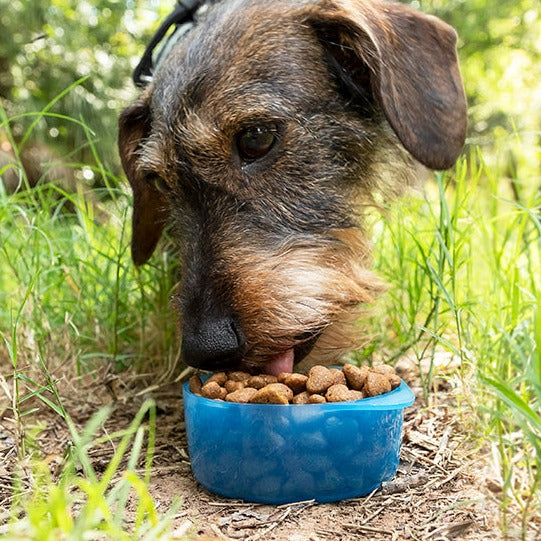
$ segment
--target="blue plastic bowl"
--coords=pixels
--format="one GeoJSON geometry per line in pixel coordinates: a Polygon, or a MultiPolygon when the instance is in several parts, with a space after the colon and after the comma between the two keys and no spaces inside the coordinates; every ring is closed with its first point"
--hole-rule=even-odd
{"type": "Polygon", "coordinates": [[[231,403],[204,398],[190,393],[188,382],[183,386],[185,418],[190,458],[194,477],[207,489],[220,495],[252,502],[280,504],[313,499],[319,502],[329,502],[366,495],[394,476],[398,467],[403,416],[403,409],[414,402],[414,394],[403,381],[398,388],[386,394],[357,401],[334,403],[297,405],[249,404],[231,403]]]}

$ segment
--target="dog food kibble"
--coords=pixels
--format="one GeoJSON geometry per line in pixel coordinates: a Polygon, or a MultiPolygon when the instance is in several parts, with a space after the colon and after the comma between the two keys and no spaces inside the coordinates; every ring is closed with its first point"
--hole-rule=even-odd
{"type": "Polygon", "coordinates": [[[401,378],[396,374],[389,374],[388,378],[391,385],[391,389],[393,390],[401,385],[401,378]]]}
{"type": "Polygon", "coordinates": [[[200,377],[197,375],[195,375],[190,378],[189,383],[189,388],[192,393],[197,395],[201,395],[202,383],[200,377]]]}
{"type": "Polygon", "coordinates": [[[358,400],[364,398],[362,391],[350,390],[347,385],[341,384],[334,384],[326,391],[325,397],[328,402],[338,402],[354,400],[358,400]]]}
{"type": "Polygon", "coordinates": [[[214,373],[207,381],[206,384],[213,382],[216,382],[218,385],[223,386],[229,377],[223,372],[216,372],[218,373],[214,373]]]}
{"type": "Polygon", "coordinates": [[[306,391],[304,391],[294,396],[291,402],[293,404],[308,404],[309,402],[310,396],[314,396],[315,395],[311,395],[306,391]]]}
{"type": "Polygon", "coordinates": [[[251,376],[252,375],[247,372],[239,371],[235,371],[233,372],[229,372],[228,375],[228,380],[235,381],[246,382],[251,376]]]}
{"type": "Polygon", "coordinates": [[[379,365],[371,368],[371,371],[381,374],[386,375],[396,374],[394,368],[388,365],[379,365]]]}
{"type": "Polygon", "coordinates": [[[368,372],[368,367],[358,367],[350,364],[346,364],[343,368],[343,372],[350,388],[356,390],[361,391],[365,383],[368,372]]]}
{"type": "Polygon", "coordinates": [[[231,392],[226,396],[225,400],[231,402],[245,403],[249,403],[252,399],[254,395],[258,393],[258,390],[250,387],[247,387],[231,392]]]}
{"type": "Polygon", "coordinates": [[[251,376],[246,382],[246,386],[251,387],[258,389],[262,389],[264,387],[269,384],[275,383],[279,382],[278,381],[277,377],[272,375],[262,374],[263,375],[251,376]]]}
{"type": "Polygon", "coordinates": [[[332,375],[333,381],[333,385],[338,384],[346,385],[347,384],[345,376],[342,370],[341,370],[337,368],[331,368],[329,369],[332,375]]]}
{"type": "Polygon", "coordinates": [[[278,377],[278,382],[282,383],[288,386],[292,390],[294,394],[298,394],[306,390],[306,383],[309,378],[305,375],[297,373],[281,373],[278,377]]]}
{"type": "Polygon", "coordinates": [[[217,399],[224,400],[228,394],[226,389],[222,387],[215,381],[207,381],[202,387],[201,391],[201,395],[207,398],[217,399]]]}
{"type": "Polygon", "coordinates": [[[388,378],[383,374],[376,372],[369,372],[367,375],[366,381],[364,386],[364,390],[367,396],[377,396],[389,392],[391,389],[391,385],[388,378]]]}
{"type": "Polygon", "coordinates": [[[189,389],[193,393],[207,398],[223,400],[230,402],[264,404],[315,404],[358,400],[387,393],[399,386],[402,382],[393,367],[381,365],[373,367],[358,367],[347,363],[340,369],[318,365],[311,368],[307,376],[299,373],[281,373],[277,376],[265,374],[255,375],[240,371],[214,373],[203,385],[198,375],[190,377],[189,389]]]}
{"type": "Polygon", "coordinates": [[[317,394],[311,394],[305,391],[294,396],[290,403],[295,404],[315,404],[324,403],[327,401],[323,395],[317,394]]]}
{"type": "Polygon", "coordinates": [[[330,369],[324,366],[317,365],[311,368],[308,374],[308,379],[306,383],[306,388],[309,393],[314,394],[323,394],[334,382],[334,376],[330,369]]]}
{"type": "Polygon", "coordinates": [[[255,395],[251,398],[250,402],[254,403],[273,404],[288,404],[293,398],[293,391],[288,386],[281,383],[270,383],[257,391],[255,395]]]}
{"type": "Polygon", "coordinates": [[[224,386],[228,393],[232,393],[239,390],[243,389],[245,386],[243,382],[241,381],[237,381],[229,379],[225,382],[224,386]]]}

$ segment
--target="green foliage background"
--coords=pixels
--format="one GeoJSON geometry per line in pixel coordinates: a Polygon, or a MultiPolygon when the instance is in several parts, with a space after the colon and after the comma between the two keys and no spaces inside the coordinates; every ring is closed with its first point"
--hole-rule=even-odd
{"type": "MultiPolygon", "coordinates": [[[[116,122],[119,110],[136,95],[130,80],[130,74],[162,12],[167,12],[173,2],[118,0],[47,0],[38,2],[31,0],[0,0],[0,97],[9,116],[27,111],[39,111],[64,89],[83,76],[88,78],[65,97],[53,110],[84,121],[94,132],[101,156],[107,166],[116,166],[118,162],[116,151],[116,122]]],[[[34,131],[33,137],[37,142],[45,140],[56,149],[60,156],[77,151],[77,158],[86,162],[89,155],[88,142],[82,130],[72,130],[65,122],[49,119],[39,125],[40,129],[34,131]]],[[[20,136],[32,119],[24,119],[12,126],[15,137],[20,136]]]]}
{"type": "MultiPolygon", "coordinates": [[[[129,76],[153,30],[174,4],[174,0],[42,0],[0,0],[0,98],[10,117],[19,112],[41,110],[61,91],[83,76],[89,78],[54,107],[54,111],[82,119],[93,131],[106,167],[117,171],[116,140],[116,120],[119,110],[136,95],[129,76]]],[[[489,147],[502,140],[511,147],[510,139],[515,132],[528,133],[526,143],[538,136],[541,120],[541,19],[539,3],[526,0],[415,0],[412,5],[442,18],[458,30],[461,61],[470,107],[470,142],[489,147]]],[[[88,143],[80,130],[71,130],[62,122],[48,119],[33,136],[55,147],[60,156],[77,152],[81,162],[89,156],[88,143]]],[[[18,121],[13,128],[15,136],[20,135],[30,119],[18,121]]]]}

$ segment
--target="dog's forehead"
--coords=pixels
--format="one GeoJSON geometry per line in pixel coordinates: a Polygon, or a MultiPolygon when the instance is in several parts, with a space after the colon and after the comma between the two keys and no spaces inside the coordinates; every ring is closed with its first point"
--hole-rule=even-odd
{"type": "Polygon", "coordinates": [[[293,106],[311,99],[321,99],[323,90],[321,82],[327,73],[325,64],[314,31],[301,19],[300,8],[307,2],[280,0],[273,2],[253,0],[235,0],[220,3],[174,48],[156,75],[152,99],[152,105],[155,116],[171,121],[176,113],[192,109],[220,110],[223,106],[244,108],[260,104],[265,107],[270,107],[274,104],[283,111],[285,105],[293,106]]]}

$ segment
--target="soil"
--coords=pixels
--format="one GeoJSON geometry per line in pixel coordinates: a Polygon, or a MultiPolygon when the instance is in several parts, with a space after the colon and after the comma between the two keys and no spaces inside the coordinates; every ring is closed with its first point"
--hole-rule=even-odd
{"type": "MultiPolygon", "coordinates": [[[[455,407],[454,392],[447,380],[439,380],[439,390],[431,395],[429,403],[424,402],[418,381],[413,372],[404,377],[417,395],[416,403],[405,411],[403,444],[397,477],[369,496],[330,504],[320,504],[310,501],[278,506],[254,504],[222,498],[203,489],[192,476],[188,454],[179,382],[144,387],[141,376],[107,375],[96,381],[87,376],[82,380],[64,379],[59,389],[66,409],[79,427],[100,407],[107,404],[114,408],[103,430],[110,433],[128,426],[145,398],[154,397],[158,408],[156,446],[150,490],[159,511],[166,512],[177,499],[179,504],[175,517],[173,539],[179,539],[188,534],[194,539],[223,539],[295,541],[344,541],[364,539],[377,540],[443,540],[447,539],[484,540],[500,538],[498,497],[501,487],[488,469],[487,453],[470,444],[455,407]]],[[[41,404],[33,419],[43,427],[39,435],[39,448],[54,472],[59,469],[70,437],[61,418],[41,404]]],[[[11,471],[15,464],[17,433],[14,422],[0,408],[0,510],[7,509],[11,495],[11,471]]],[[[113,452],[111,444],[91,449],[92,463],[98,472],[106,467],[113,452]]]]}

